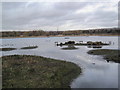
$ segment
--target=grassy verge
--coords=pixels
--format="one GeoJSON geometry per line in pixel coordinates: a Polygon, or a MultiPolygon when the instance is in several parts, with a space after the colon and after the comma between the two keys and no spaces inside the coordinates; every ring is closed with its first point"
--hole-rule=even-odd
{"type": "Polygon", "coordinates": [[[0,48],[0,51],[11,51],[17,49],[15,48],[0,48]]]}
{"type": "Polygon", "coordinates": [[[92,50],[88,51],[88,54],[97,55],[103,55],[104,59],[106,59],[109,63],[109,61],[113,61],[117,63],[120,63],[120,52],[119,54],[120,50],[116,50],[108,49],[98,49],[96,50],[92,50]]]}
{"type": "Polygon", "coordinates": [[[70,62],[55,60],[56,59],[45,58],[40,56],[22,55],[13,55],[9,56],[4,56],[0,59],[2,59],[2,69],[3,79],[2,83],[3,88],[70,88],[70,86],[69,86],[72,80],[78,76],[81,72],[81,68],[76,65],[70,62]]]}
{"type": "Polygon", "coordinates": [[[34,49],[39,47],[37,46],[30,46],[26,47],[22,47],[21,49],[34,49]]]}

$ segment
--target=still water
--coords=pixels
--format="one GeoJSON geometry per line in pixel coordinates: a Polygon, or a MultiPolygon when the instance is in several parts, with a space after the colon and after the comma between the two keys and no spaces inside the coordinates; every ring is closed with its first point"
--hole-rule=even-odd
{"type": "Polygon", "coordinates": [[[82,41],[86,42],[87,41],[100,41],[107,42],[111,41],[111,45],[107,46],[103,46],[102,49],[118,49],[118,37],[116,36],[91,36],[87,37],[85,36],[81,36],[79,37],[69,37],[69,39],[65,39],[64,37],[51,37],[37,38],[39,37],[33,38],[20,38],[6,39],[2,39],[2,43],[0,46],[1,47],[12,47],[17,48],[17,50],[2,52],[0,52],[2,57],[3,56],[17,54],[21,55],[25,54],[26,55],[36,55],[53,58],[67,61],[72,62],[76,64],[82,68],[82,74],[80,75],[75,79],[71,82],[71,87],[74,88],[118,88],[118,64],[113,62],[111,62],[107,63],[102,57],[103,56],[91,55],[87,54],[88,51],[92,49],[93,48],[88,48],[85,46],[78,46],[79,49],[71,50],[61,50],[61,47],[57,47],[55,44],[55,42],[63,42],[71,40],[78,41],[76,42],[82,41]],[[32,45],[36,45],[39,47],[35,49],[24,50],[20,49],[21,47],[30,46],[32,45]],[[93,64],[94,63],[96,64],[93,64]]]}

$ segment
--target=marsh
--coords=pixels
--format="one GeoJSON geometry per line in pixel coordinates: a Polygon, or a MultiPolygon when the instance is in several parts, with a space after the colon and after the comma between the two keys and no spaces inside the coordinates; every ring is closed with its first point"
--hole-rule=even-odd
{"type": "MultiPolygon", "coordinates": [[[[61,48],[56,46],[54,42],[65,42],[69,40],[74,41],[100,41],[107,42],[111,41],[112,43],[112,44],[108,46],[104,46],[101,48],[98,49],[118,49],[118,37],[116,36],[90,36],[88,37],[84,36],[81,36],[77,37],[69,37],[69,39],[65,39],[64,37],[52,37],[46,38],[48,37],[38,38],[40,37],[32,38],[20,38],[2,39],[4,45],[6,43],[12,44],[11,43],[15,45],[10,47],[13,48],[21,48],[25,46],[34,45],[32,46],[36,45],[39,47],[35,49],[25,49],[23,50],[19,49],[7,52],[2,52],[2,56],[18,54],[16,55],[31,55],[42,56],[50,58],[59,59],[59,60],[68,61],[74,63],[80,67],[82,68],[82,75],[80,75],[71,82],[70,86],[73,88],[117,88],[118,86],[118,63],[110,62],[109,63],[102,58],[101,56],[95,55],[90,55],[86,53],[90,50],[95,50],[92,48],[88,48],[85,46],[77,46],[75,47],[79,49],[71,50],[61,50],[61,48]]],[[[4,48],[8,47],[6,46],[2,47],[4,48]]]]}

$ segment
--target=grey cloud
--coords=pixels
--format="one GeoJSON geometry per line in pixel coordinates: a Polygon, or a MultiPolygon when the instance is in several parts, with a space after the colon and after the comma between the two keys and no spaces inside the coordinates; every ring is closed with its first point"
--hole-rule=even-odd
{"type": "Polygon", "coordinates": [[[80,2],[59,2],[61,3],[56,3],[54,6],[55,8],[65,10],[74,10],[82,8],[89,4],[90,3],[85,2],[87,3],[83,2],[78,3],[80,2]]]}
{"type": "MultiPolygon", "coordinates": [[[[103,3],[99,3],[103,5],[95,10],[92,11],[94,12],[87,12],[84,7],[91,6],[93,7],[98,4],[94,3],[82,2],[77,3],[75,2],[55,2],[47,3],[43,2],[35,3],[37,2],[31,3],[24,3],[17,2],[15,3],[13,2],[9,3],[3,3],[3,9],[2,16],[3,22],[2,22],[4,31],[5,30],[7,29],[9,30],[14,29],[12,30],[25,29],[32,29],[38,27],[43,27],[50,26],[48,27],[64,26],[68,23],[70,22],[71,24],[71,26],[76,27],[73,25],[77,25],[75,26],[80,27],[82,24],[84,28],[85,27],[90,28],[95,26],[102,27],[102,26],[105,27],[117,26],[116,18],[117,16],[117,12],[111,11],[104,11],[105,8],[109,8],[109,6],[105,6],[108,4],[103,3]],[[84,13],[76,13],[77,10],[83,10],[86,12],[84,13]]],[[[116,5],[113,5],[113,7],[116,7],[116,5]]],[[[64,31],[64,28],[63,29],[64,31]]]]}

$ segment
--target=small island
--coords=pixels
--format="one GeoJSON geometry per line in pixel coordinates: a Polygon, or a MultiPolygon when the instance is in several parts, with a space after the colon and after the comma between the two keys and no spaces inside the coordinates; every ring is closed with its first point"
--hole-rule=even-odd
{"type": "Polygon", "coordinates": [[[102,55],[107,62],[112,61],[118,63],[120,63],[120,52],[119,54],[120,50],[106,49],[97,49],[95,50],[91,50],[87,52],[88,54],[95,55],[102,55]]]}
{"type": "Polygon", "coordinates": [[[73,47],[75,46],[71,47],[67,46],[69,47],[60,48],[63,50],[75,50],[79,48],[73,47]]]}
{"type": "Polygon", "coordinates": [[[75,79],[81,72],[81,68],[77,66],[77,65],[70,62],[63,61],[49,58],[41,57],[41,56],[23,55],[12,55],[8,56],[4,56],[1,58],[3,62],[2,67],[2,73],[3,77],[2,82],[2,87],[5,88],[70,88],[70,84],[74,78],[75,79]]]}
{"type": "Polygon", "coordinates": [[[34,49],[39,47],[37,46],[30,46],[26,47],[22,47],[21,49],[34,49]]]}
{"type": "Polygon", "coordinates": [[[16,50],[16,48],[0,48],[0,51],[9,51],[16,50]]]}

